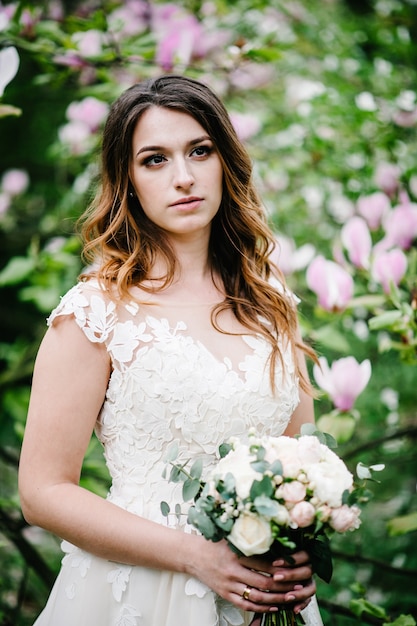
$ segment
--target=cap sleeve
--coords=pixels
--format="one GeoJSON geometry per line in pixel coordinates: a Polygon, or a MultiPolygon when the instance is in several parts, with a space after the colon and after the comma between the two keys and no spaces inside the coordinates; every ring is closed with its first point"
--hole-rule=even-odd
{"type": "Polygon", "coordinates": [[[60,303],[51,313],[47,320],[48,326],[52,326],[55,320],[61,316],[73,316],[76,323],[90,341],[94,343],[102,343],[106,341],[116,322],[115,304],[99,286],[96,282],[90,282],[84,283],[80,282],[69,290],[61,299],[60,303]]]}
{"type": "Polygon", "coordinates": [[[302,300],[290,289],[286,285],[284,286],[281,281],[277,278],[272,275],[269,279],[269,283],[281,294],[285,295],[287,297],[297,306],[302,300]]]}

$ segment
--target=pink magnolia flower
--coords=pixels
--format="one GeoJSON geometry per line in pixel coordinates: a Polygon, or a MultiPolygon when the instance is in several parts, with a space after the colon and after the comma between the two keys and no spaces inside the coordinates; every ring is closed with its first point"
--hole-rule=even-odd
{"type": "Polygon", "coordinates": [[[107,18],[109,29],[117,39],[134,36],[142,33],[149,26],[149,3],[143,0],[130,0],[110,13],[107,18]]]}
{"type": "Polygon", "coordinates": [[[13,79],[17,73],[19,67],[20,61],[19,55],[15,47],[10,46],[3,48],[0,52],[0,97],[2,96],[6,87],[13,79]]]}
{"type": "Polygon", "coordinates": [[[103,32],[92,29],[84,32],[77,32],[72,35],[72,40],[76,45],[79,53],[82,57],[86,58],[99,56],[101,54],[104,36],[103,32]]]}
{"type": "Polygon", "coordinates": [[[201,24],[194,15],[188,13],[176,4],[165,4],[153,7],[152,24],[158,41],[156,55],[157,63],[166,70],[172,69],[177,63],[187,67],[193,58],[201,58],[207,55],[208,51],[218,41],[207,36],[201,24]]]}
{"type": "Polygon", "coordinates": [[[397,247],[390,250],[381,252],[375,256],[372,264],[371,273],[373,278],[377,283],[381,284],[385,293],[389,293],[391,283],[398,285],[407,270],[407,259],[403,251],[397,247]]]}
{"type": "Polygon", "coordinates": [[[307,285],[318,297],[318,301],[320,306],[329,311],[334,311],[343,310],[353,295],[354,287],[354,283],[352,277],[346,270],[336,263],[326,259],[319,254],[310,264],[307,270],[306,275],[307,285]]]}
{"type": "Polygon", "coordinates": [[[25,192],[29,185],[29,177],[28,173],[24,170],[20,169],[11,169],[4,172],[1,182],[1,187],[2,191],[10,197],[16,196],[25,192]]]}
{"type": "Polygon", "coordinates": [[[72,155],[81,155],[86,153],[90,149],[91,143],[90,139],[91,137],[91,133],[89,128],[85,123],[78,121],[74,121],[60,127],[58,131],[59,140],[69,148],[72,155]]]}
{"type": "Polygon", "coordinates": [[[79,69],[86,67],[87,61],[81,58],[78,54],[73,51],[69,51],[65,54],[59,55],[55,55],[53,58],[54,64],[61,65],[79,69]]]}
{"type": "Polygon", "coordinates": [[[230,115],[231,120],[237,134],[239,138],[242,142],[246,141],[259,132],[261,125],[259,118],[254,115],[250,114],[244,114],[235,112],[230,115]]]}
{"type": "Polygon", "coordinates": [[[342,243],[347,251],[349,259],[355,267],[365,269],[369,268],[370,262],[370,257],[372,246],[371,236],[366,222],[362,217],[354,216],[348,220],[341,230],[341,237],[342,243]]]}
{"type": "Polygon", "coordinates": [[[78,102],[73,102],[67,107],[66,115],[69,121],[85,124],[91,132],[97,131],[100,125],[107,116],[109,108],[106,103],[90,96],[78,102]]]}
{"type": "Polygon", "coordinates": [[[400,204],[387,214],[383,224],[386,235],[385,238],[389,243],[390,247],[397,246],[405,250],[409,249],[417,235],[417,204],[409,202],[408,198],[401,204],[400,204]]]}
{"type": "Polygon", "coordinates": [[[367,222],[370,229],[374,230],[378,229],[384,216],[391,208],[390,201],[387,195],[381,191],[369,195],[360,197],[357,202],[357,211],[367,222]]]}
{"type": "Polygon", "coordinates": [[[336,408],[342,411],[347,411],[351,410],[356,399],[369,382],[371,374],[371,365],[368,359],[359,364],[354,357],[350,356],[334,361],[330,369],[326,357],[320,357],[319,362],[320,366],[316,364],[313,369],[313,374],[316,382],[320,388],[327,392],[336,408]]]}
{"type": "Polygon", "coordinates": [[[399,179],[401,174],[401,170],[397,165],[390,163],[385,162],[381,162],[377,167],[374,177],[374,180],[378,188],[384,192],[390,197],[394,195],[397,190],[399,186],[399,179]]]}
{"type": "Polygon", "coordinates": [[[310,262],[314,256],[315,252],[315,247],[311,244],[305,244],[297,249],[294,240],[281,234],[277,234],[275,237],[277,244],[270,256],[270,260],[279,268],[284,275],[288,275],[294,272],[305,268],[310,262]]]}

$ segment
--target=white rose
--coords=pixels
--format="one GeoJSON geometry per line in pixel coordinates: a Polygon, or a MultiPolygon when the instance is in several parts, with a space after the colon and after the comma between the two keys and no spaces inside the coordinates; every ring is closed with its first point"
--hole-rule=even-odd
{"type": "Polygon", "coordinates": [[[273,541],[270,525],[266,520],[248,512],[249,513],[242,513],[236,520],[231,532],[227,539],[240,550],[244,555],[248,556],[266,553],[270,547],[273,541]]]}
{"type": "Polygon", "coordinates": [[[330,517],[330,525],[338,532],[342,533],[348,530],[353,530],[359,528],[360,524],[359,516],[360,514],[360,509],[355,506],[350,507],[346,505],[341,506],[333,510],[330,517]]]}
{"type": "Polygon", "coordinates": [[[306,471],[311,486],[314,490],[314,494],[318,499],[320,503],[326,504],[332,507],[339,507],[342,503],[342,497],[345,490],[351,490],[353,483],[353,476],[347,469],[343,461],[333,454],[328,460],[309,466],[306,471]]]}
{"type": "Polygon", "coordinates": [[[296,478],[302,468],[302,462],[298,454],[298,441],[297,439],[285,436],[281,436],[276,438],[272,437],[266,440],[263,444],[266,450],[265,458],[271,465],[274,461],[279,460],[283,467],[283,473],[285,477],[296,478]]]}
{"type": "Polygon", "coordinates": [[[303,501],[298,503],[294,505],[290,512],[291,521],[299,528],[305,528],[309,526],[313,523],[315,516],[315,508],[311,503],[303,501]]]}
{"type": "Polygon", "coordinates": [[[213,478],[223,478],[230,472],[235,478],[236,488],[236,492],[239,497],[243,499],[248,498],[253,481],[262,479],[262,475],[251,467],[250,462],[254,460],[250,454],[248,446],[242,444],[229,452],[224,458],[220,460],[212,474],[213,478]]]}

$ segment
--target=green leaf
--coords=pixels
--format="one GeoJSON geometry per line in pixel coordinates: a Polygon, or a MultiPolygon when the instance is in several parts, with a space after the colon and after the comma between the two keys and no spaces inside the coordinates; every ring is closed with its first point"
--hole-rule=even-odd
{"type": "Polygon", "coordinates": [[[270,470],[274,476],[282,476],[283,474],[283,467],[281,461],[277,459],[272,464],[269,469],[271,469],[270,470]]]}
{"type": "Polygon", "coordinates": [[[363,598],[355,599],[350,602],[349,606],[351,610],[357,617],[361,617],[363,613],[376,617],[380,619],[386,619],[387,615],[385,611],[382,607],[376,605],[363,598]]]}
{"type": "Polygon", "coordinates": [[[329,583],[332,577],[333,571],[332,554],[331,554],[329,538],[323,534],[320,538],[316,538],[307,542],[306,545],[306,549],[309,553],[313,569],[313,570],[321,579],[327,583],[329,583]]]}
{"type": "Polygon", "coordinates": [[[201,484],[199,479],[186,479],[183,485],[182,492],[184,501],[189,501],[194,499],[198,494],[201,488],[201,484]]]}
{"type": "Polygon", "coordinates": [[[170,473],[169,482],[173,482],[176,483],[180,482],[184,479],[184,475],[180,466],[173,466],[170,473]]]}
{"type": "Polygon", "coordinates": [[[276,516],[279,511],[279,505],[276,501],[263,495],[256,497],[254,501],[254,506],[256,510],[260,515],[271,518],[276,516]]]}
{"type": "Polygon", "coordinates": [[[254,471],[258,472],[262,474],[267,471],[270,467],[269,463],[266,461],[259,461],[257,460],[250,463],[251,467],[255,470],[254,471]]]}
{"type": "Polygon", "coordinates": [[[191,507],[188,514],[188,522],[199,530],[205,538],[211,540],[215,539],[218,535],[218,531],[215,525],[209,517],[202,511],[198,511],[195,507],[191,507]]]}
{"type": "Polygon", "coordinates": [[[400,516],[392,519],[387,523],[388,531],[391,536],[397,536],[406,534],[413,531],[417,530],[417,511],[412,513],[404,516],[400,516]]]}
{"type": "Polygon", "coordinates": [[[351,346],[345,335],[336,330],[333,325],[329,324],[320,327],[319,329],[315,329],[311,334],[314,342],[321,344],[321,346],[326,347],[343,354],[349,354],[351,350],[351,346]]]}
{"type": "Polygon", "coordinates": [[[224,458],[232,449],[232,447],[230,444],[226,443],[222,443],[219,447],[219,452],[220,458],[224,458]]]}
{"type": "Polygon", "coordinates": [[[203,459],[199,458],[195,460],[190,469],[190,475],[194,478],[200,480],[202,474],[203,468],[203,459]]]}
{"type": "Polygon", "coordinates": [[[164,517],[166,517],[169,515],[170,511],[170,507],[168,503],[164,501],[163,500],[160,504],[160,506],[161,512],[164,517]]]}
{"type": "Polygon", "coordinates": [[[13,257],[0,273],[0,286],[12,285],[20,283],[28,277],[35,268],[36,266],[34,259],[27,257],[13,257]]]}
{"type": "Polygon", "coordinates": [[[260,496],[264,496],[269,497],[274,493],[274,489],[273,484],[270,477],[264,476],[260,481],[256,480],[253,482],[250,491],[250,499],[253,501],[260,496]]]}
{"type": "Polygon", "coordinates": [[[383,622],[385,623],[381,626],[416,626],[416,622],[414,618],[410,615],[402,615],[392,622],[383,622]]]}
{"type": "Polygon", "coordinates": [[[368,325],[371,330],[378,330],[382,328],[386,328],[392,325],[402,317],[402,312],[397,310],[390,310],[383,313],[368,320],[368,325]]]}

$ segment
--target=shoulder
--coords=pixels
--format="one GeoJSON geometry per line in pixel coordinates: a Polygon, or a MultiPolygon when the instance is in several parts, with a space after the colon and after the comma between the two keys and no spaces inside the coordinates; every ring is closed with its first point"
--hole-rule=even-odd
{"type": "Polygon", "coordinates": [[[61,316],[72,316],[76,323],[83,331],[90,341],[95,342],[105,342],[115,323],[116,319],[116,303],[110,296],[110,294],[103,289],[96,280],[90,280],[85,282],[79,282],[68,291],[61,299],[58,305],[51,313],[47,321],[48,326],[52,326],[57,318],[61,316]]]}

